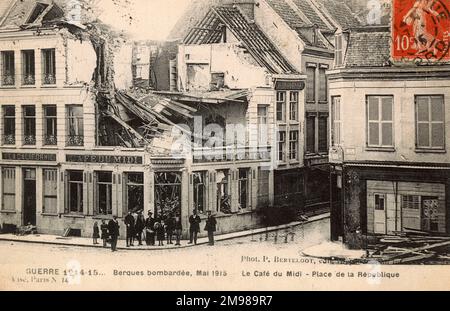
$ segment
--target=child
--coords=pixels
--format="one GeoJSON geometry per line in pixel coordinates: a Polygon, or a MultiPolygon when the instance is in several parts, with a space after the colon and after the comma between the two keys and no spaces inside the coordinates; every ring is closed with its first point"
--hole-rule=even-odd
{"type": "Polygon", "coordinates": [[[159,222],[155,223],[155,229],[157,236],[158,242],[158,246],[164,246],[165,232],[164,223],[162,220],[159,224],[159,222]]]}
{"type": "Polygon", "coordinates": [[[101,229],[101,238],[103,241],[103,247],[107,248],[107,241],[109,236],[108,229],[108,225],[107,225],[105,220],[102,220],[101,229]]]}
{"type": "Polygon", "coordinates": [[[98,245],[99,244],[97,240],[99,237],[100,239],[99,228],[98,223],[96,222],[94,222],[93,231],[93,243],[94,245],[98,245]]]}

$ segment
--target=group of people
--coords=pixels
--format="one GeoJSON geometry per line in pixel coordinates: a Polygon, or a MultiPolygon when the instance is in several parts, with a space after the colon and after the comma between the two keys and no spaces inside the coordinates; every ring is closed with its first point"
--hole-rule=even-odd
{"type": "MultiPolygon", "coordinates": [[[[124,223],[126,227],[126,247],[133,247],[136,239],[140,247],[144,239],[147,246],[154,246],[158,241],[158,246],[164,246],[164,240],[169,244],[174,244],[173,239],[175,235],[175,245],[180,246],[183,227],[181,219],[179,215],[174,216],[170,214],[165,217],[153,217],[153,214],[150,210],[146,219],[141,211],[134,215],[130,210],[124,219],[124,223]]],[[[117,250],[117,242],[120,235],[120,224],[116,215],[108,224],[103,219],[100,228],[97,222],[94,223],[93,234],[93,243],[97,245],[100,237],[103,241],[103,246],[107,247],[108,241],[111,245],[111,249],[113,252],[117,250]]],[[[189,227],[190,239],[189,244],[197,244],[197,238],[200,231],[201,218],[195,209],[189,219],[189,227]]],[[[216,231],[217,221],[209,210],[204,230],[208,232],[209,245],[214,245],[214,232],[216,231]]]]}

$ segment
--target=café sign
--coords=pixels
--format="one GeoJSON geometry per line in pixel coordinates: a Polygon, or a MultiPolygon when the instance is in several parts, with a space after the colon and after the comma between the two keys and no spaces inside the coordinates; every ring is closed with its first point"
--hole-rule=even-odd
{"type": "Polygon", "coordinates": [[[66,162],[79,163],[87,163],[110,164],[126,164],[130,165],[143,164],[143,157],[139,156],[126,156],[104,155],[66,155],[66,162]]]}
{"type": "Polygon", "coordinates": [[[56,162],[57,158],[56,154],[50,154],[30,153],[2,153],[2,158],[3,160],[14,161],[33,161],[52,162],[56,162]]]}

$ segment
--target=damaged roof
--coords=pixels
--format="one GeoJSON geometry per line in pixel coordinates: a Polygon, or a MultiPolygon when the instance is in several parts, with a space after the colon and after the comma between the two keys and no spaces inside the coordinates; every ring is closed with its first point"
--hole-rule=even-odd
{"type": "Polygon", "coordinates": [[[351,29],[349,35],[349,41],[344,63],[344,67],[348,68],[365,67],[384,67],[390,65],[390,56],[391,36],[390,27],[368,27],[357,28],[351,29]]]}
{"type": "Polygon", "coordinates": [[[206,16],[196,27],[192,28],[188,35],[184,39],[184,44],[208,44],[219,43],[222,37],[224,25],[234,36],[239,39],[256,61],[260,65],[267,68],[270,72],[275,74],[290,73],[297,73],[294,67],[287,61],[276,47],[258,26],[253,22],[248,21],[238,8],[234,7],[227,7],[220,6],[212,8],[206,16]]]}
{"type": "Polygon", "coordinates": [[[345,29],[360,26],[362,25],[358,18],[355,15],[347,4],[341,0],[313,0],[316,6],[323,12],[324,12],[326,17],[329,16],[342,28],[345,29]]]}
{"type": "MultiPolygon", "coordinates": [[[[296,12],[296,11],[289,3],[284,0],[265,0],[272,8],[283,20],[290,28],[294,30],[302,41],[306,44],[310,46],[317,46],[322,48],[326,48],[327,44],[320,36],[317,38],[317,42],[314,43],[312,39],[312,34],[309,32],[313,31],[314,22],[306,19],[296,12]]],[[[307,10],[312,10],[308,3],[307,6],[310,8],[307,10]]],[[[329,28],[325,26],[326,30],[329,30],[329,28]]],[[[301,8],[296,8],[299,9],[301,12],[301,8]]]]}

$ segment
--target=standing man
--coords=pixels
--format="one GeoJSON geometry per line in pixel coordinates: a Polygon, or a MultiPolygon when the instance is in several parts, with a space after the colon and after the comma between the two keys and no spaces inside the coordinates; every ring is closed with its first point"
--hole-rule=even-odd
{"type": "Polygon", "coordinates": [[[126,226],[126,241],[127,247],[134,246],[135,225],[135,219],[130,210],[128,213],[124,220],[124,222],[126,226]]]}
{"type": "Polygon", "coordinates": [[[196,246],[197,242],[197,238],[198,234],[200,231],[200,226],[201,220],[199,216],[197,214],[197,210],[194,210],[193,212],[193,216],[192,214],[189,219],[190,227],[190,240],[189,244],[190,244],[194,243],[196,246]]]}
{"type": "Polygon", "coordinates": [[[119,233],[120,226],[117,219],[117,216],[113,216],[113,219],[109,221],[108,228],[109,233],[111,238],[111,248],[112,252],[115,252],[117,249],[117,243],[120,232],[119,233]]]}
{"type": "Polygon", "coordinates": [[[154,228],[156,220],[152,217],[153,214],[150,210],[148,213],[148,217],[145,222],[146,238],[146,245],[148,246],[152,245],[153,247],[155,244],[155,228],[154,228]]]}
{"type": "Polygon", "coordinates": [[[216,230],[217,221],[210,211],[207,212],[208,217],[206,221],[205,229],[208,233],[209,245],[212,246],[214,245],[214,233],[216,230]]]}

